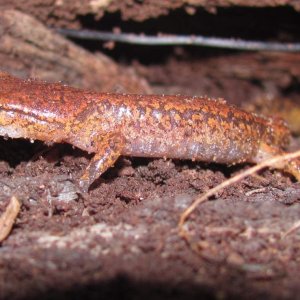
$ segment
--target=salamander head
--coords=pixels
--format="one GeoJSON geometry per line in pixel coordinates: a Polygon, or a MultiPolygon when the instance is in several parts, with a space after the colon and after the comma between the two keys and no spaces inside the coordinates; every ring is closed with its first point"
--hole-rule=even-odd
{"type": "Polygon", "coordinates": [[[12,110],[8,109],[6,103],[3,103],[2,98],[0,98],[0,136],[8,137],[13,138],[17,138],[26,137],[26,132],[25,128],[26,128],[25,124],[22,124],[22,120],[20,118],[19,114],[12,110]]]}
{"type": "Polygon", "coordinates": [[[25,129],[19,123],[19,116],[17,112],[14,108],[14,105],[17,105],[18,100],[17,97],[13,98],[8,96],[15,92],[14,86],[16,81],[19,81],[5,72],[0,72],[0,136],[15,138],[25,137],[25,129]]]}

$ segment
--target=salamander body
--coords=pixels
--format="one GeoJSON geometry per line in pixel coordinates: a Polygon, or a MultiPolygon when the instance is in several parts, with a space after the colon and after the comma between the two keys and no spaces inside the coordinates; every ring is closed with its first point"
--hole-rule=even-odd
{"type": "MultiPolygon", "coordinates": [[[[92,182],[114,163],[119,156],[161,157],[196,160],[210,162],[233,164],[244,162],[252,162],[256,163],[266,158],[282,153],[289,142],[290,134],[288,129],[283,121],[258,116],[227,105],[224,100],[215,100],[199,97],[111,94],[93,92],[76,89],[57,83],[49,83],[33,80],[22,80],[11,76],[5,73],[0,73],[0,135],[15,138],[25,138],[42,140],[48,143],[55,143],[66,142],[86,151],[95,154],[80,181],[80,186],[86,191],[92,182]]],[[[299,179],[300,169],[299,164],[294,162],[287,165],[285,169],[299,179]]]]}

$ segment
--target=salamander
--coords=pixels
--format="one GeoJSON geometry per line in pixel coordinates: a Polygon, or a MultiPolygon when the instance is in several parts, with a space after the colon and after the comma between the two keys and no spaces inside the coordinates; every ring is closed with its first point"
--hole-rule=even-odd
{"type": "MultiPolygon", "coordinates": [[[[246,162],[257,163],[267,158],[283,153],[284,149],[289,143],[290,133],[285,123],[281,120],[269,118],[246,112],[228,104],[222,99],[215,100],[202,97],[193,97],[173,95],[133,95],[100,93],[73,88],[59,83],[48,83],[36,80],[22,80],[5,73],[0,73],[0,136],[15,138],[37,139],[49,143],[69,143],[94,155],[79,181],[79,185],[83,191],[87,191],[94,180],[115,163],[119,156],[159,157],[231,164],[246,162]]],[[[300,180],[300,162],[292,161],[283,166],[279,165],[274,167],[283,168],[300,180]]]]}

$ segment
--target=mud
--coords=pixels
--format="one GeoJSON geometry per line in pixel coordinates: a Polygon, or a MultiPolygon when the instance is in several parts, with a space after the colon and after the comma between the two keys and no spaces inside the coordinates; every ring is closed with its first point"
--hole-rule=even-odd
{"type": "Polygon", "coordinates": [[[213,14],[217,12],[219,8],[238,7],[287,7],[299,11],[300,5],[297,0],[285,0],[278,2],[278,0],[237,0],[233,2],[229,2],[225,0],[186,0],[164,1],[157,0],[145,1],[125,0],[121,1],[115,0],[91,0],[83,2],[79,0],[67,0],[63,1],[47,0],[42,0],[20,1],[16,0],[10,1],[2,0],[0,3],[0,9],[15,9],[34,16],[45,23],[52,25],[61,26],[76,27],[80,26],[80,17],[90,15],[99,20],[107,13],[119,13],[124,21],[130,19],[140,22],[148,19],[160,17],[168,14],[176,9],[181,9],[188,14],[193,15],[197,8],[203,8],[213,14]]]}
{"type": "Polygon", "coordinates": [[[50,149],[40,144],[35,145],[22,141],[7,141],[1,140],[1,149],[5,149],[2,160],[0,184],[1,211],[5,206],[11,194],[16,195],[23,203],[22,210],[11,236],[1,244],[0,261],[1,268],[0,299],[56,298],[63,299],[70,297],[77,299],[83,296],[92,299],[96,295],[116,299],[124,296],[128,298],[143,297],[147,299],[171,297],[176,299],[201,297],[214,298],[267,298],[292,299],[299,291],[299,231],[283,236],[299,219],[300,185],[277,171],[266,170],[256,177],[250,178],[223,191],[215,198],[200,206],[188,222],[189,229],[193,236],[193,242],[198,244],[199,253],[194,253],[186,242],[178,235],[177,224],[180,214],[200,194],[243,169],[243,167],[230,167],[181,161],[147,160],[123,158],[96,183],[89,195],[80,195],[75,184],[88,160],[84,153],[66,146],[58,146],[50,149]],[[30,153],[43,153],[44,158],[32,159],[30,153]]]}

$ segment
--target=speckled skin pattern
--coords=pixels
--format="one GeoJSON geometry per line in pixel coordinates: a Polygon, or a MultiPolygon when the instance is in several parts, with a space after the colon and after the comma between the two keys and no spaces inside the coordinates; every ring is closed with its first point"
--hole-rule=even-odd
{"type": "MultiPolygon", "coordinates": [[[[284,122],[251,114],[228,105],[222,99],[218,100],[196,97],[173,96],[112,94],[98,93],[80,90],[57,83],[53,84],[32,80],[21,80],[4,73],[0,73],[0,135],[15,138],[25,138],[42,140],[48,143],[61,142],[66,142],[84,150],[95,153],[94,157],[80,180],[80,185],[85,192],[92,182],[113,164],[120,155],[147,157],[159,157],[189,159],[210,162],[233,164],[243,162],[258,162],[265,158],[281,153],[283,148],[289,143],[290,134],[284,122]]],[[[285,168],[298,178],[300,172],[298,164],[285,168]]]]}

